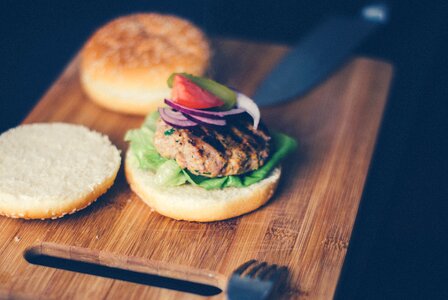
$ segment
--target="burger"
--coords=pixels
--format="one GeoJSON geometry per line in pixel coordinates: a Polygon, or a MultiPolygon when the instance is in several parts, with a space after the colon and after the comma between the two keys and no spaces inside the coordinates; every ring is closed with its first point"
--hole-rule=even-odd
{"type": "Polygon", "coordinates": [[[146,203],[160,214],[179,220],[206,222],[222,220],[238,216],[252,211],[263,205],[272,197],[280,179],[281,172],[280,161],[297,148],[297,142],[287,135],[268,129],[260,119],[260,111],[255,102],[245,95],[207,78],[200,77],[185,73],[174,73],[169,77],[167,82],[171,92],[171,99],[165,99],[165,106],[148,115],[141,128],[128,131],[124,139],[130,143],[126,156],[125,169],[126,177],[132,190],[146,203]]]}

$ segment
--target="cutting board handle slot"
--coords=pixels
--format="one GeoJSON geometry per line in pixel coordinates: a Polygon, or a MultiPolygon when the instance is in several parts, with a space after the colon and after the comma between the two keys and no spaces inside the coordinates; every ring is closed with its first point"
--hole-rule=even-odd
{"type": "MultiPolygon", "coordinates": [[[[102,264],[99,259],[97,262],[88,261],[91,259],[82,260],[64,257],[66,255],[61,255],[60,249],[53,248],[54,254],[49,253],[48,245],[39,245],[25,250],[24,255],[25,260],[30,264],[47,267],[96,276],[151,286],[168,289],[195,294],[202,296],[212,296],[220,294],[223,290],[213,285],[163,276],[151,273],[132,270],[128,268],[123,268],[102,264]]],[[[76,250],[82,249],[91,250],[83,248],[77,248],[76,250]]]]}

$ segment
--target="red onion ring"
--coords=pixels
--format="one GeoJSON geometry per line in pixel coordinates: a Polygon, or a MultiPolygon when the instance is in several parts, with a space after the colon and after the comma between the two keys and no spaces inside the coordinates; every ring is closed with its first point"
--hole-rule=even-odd
{"type": "Polygon", "coordinates": [[[185,114],[193,116],[196,116],[208,118],[215,118],[219,119],[227,116],[239,114],[244,112],[246,111],[242,108],[236,108],[226,111],[209,111],[189,108],[174,102],[168,99],[165,99],[165,103],[169,106],[185,114]]]}
{"type": "Polygon", "coordinates": [[[253,118],[253,125],[254,129],[257,129],[260,121],[260,111],[254,100],[241,93],[237,92],[237,107],[228,111],[209,111],[189,108],[179,104],[175,103],[169,99],[165,99],[165,103],[172,108],[159,108],[159,112],[163,120],[169,125],[177,127],[190,127],[198,125],[198,123],[209,125],[225,126],[227,122],[224,117],[238,114],[246,112],[253,118]]]}
{"type": "Polygon", "coordinates": [[[176,112],[168,108],[159,108],[158,110],[160,115],[164,122],[168,124],[169,125],[176,127],[190,127],[195,126],[199,123],[197,123],[185,117],[182,113],[178,112],[176,112]]]}
{"type": "Polygon", "coordinates": [[[225,126],[227,123],[225,119],[215,119],[198,116],[190,115],[186,115],[187,118],[195,122],[203,124],[208,125],[225,126]]]}

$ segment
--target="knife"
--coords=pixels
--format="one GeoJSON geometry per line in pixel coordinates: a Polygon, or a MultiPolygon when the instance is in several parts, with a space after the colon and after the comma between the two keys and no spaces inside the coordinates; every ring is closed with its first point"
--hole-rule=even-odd
{"type": "Polygon", "coordinates": [[[255,92],[253,97],[258,105],[263,106],[278,104],[302,95],[321,82],[345,62],[354,49],[365,39],[388,21],[388,7],[384,4],[374,4],[363,7],[359,16],[339,16],[331,17],[325,20],[299,42],[291,51],[287,53],[262,82],[255,92]]]}

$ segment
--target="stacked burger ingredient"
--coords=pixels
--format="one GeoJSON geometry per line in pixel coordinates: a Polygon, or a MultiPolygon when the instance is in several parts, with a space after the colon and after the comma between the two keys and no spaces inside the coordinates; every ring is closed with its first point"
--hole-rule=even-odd
{"type": "Polygon", "coordinates": [[[296,148],[296,141],[281,133],[270,133],[260,120],[260,112],[255,102],[246,96],[212,80],[187,74],[172,74],[168,80],[168,84],[172,89],[172,98],[164,100],[167,106],[159,108],[157,112],[150,114],[141,129],[128,131],[125,139],[131,143],[131,150],[139,162],[140,168],[163,174],[165,178],[160,178],[160,184],[168,186],[173,185],[193,184],[208,189],[248,186],[266,177],[282,158],[296,148]],[[158,169],[162,166],[172,168],[172,173],[158,169]]]}

